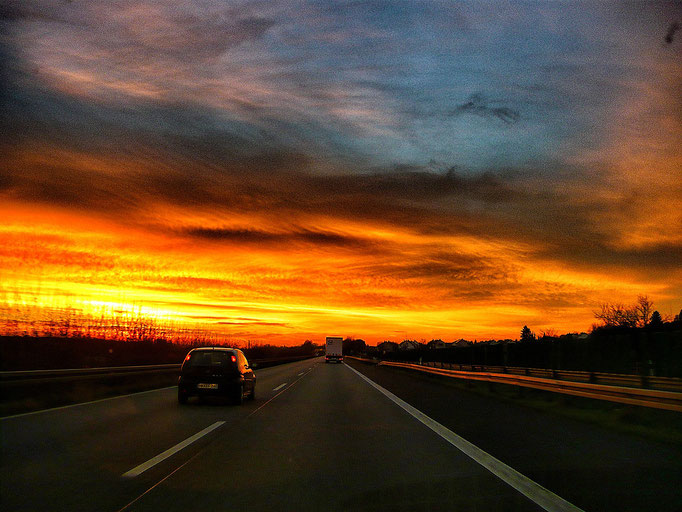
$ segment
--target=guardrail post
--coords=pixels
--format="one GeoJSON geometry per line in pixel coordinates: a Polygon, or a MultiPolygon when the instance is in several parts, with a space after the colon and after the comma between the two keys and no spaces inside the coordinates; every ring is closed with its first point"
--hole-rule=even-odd
{"type": "Polygon", "coordinates": [[[642,374],[641,377],[641,387],[644,388],[649,388],[650,386],[649,376],[644,374],[642,374]]]}

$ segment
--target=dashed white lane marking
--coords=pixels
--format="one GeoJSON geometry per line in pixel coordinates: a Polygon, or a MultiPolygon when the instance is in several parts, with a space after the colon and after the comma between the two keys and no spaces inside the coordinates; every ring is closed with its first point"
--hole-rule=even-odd
{"type": "Polygon", "coordinates": [[[298,373],[298,375],[299,377],[303,375],[304,375],[305,372],[300,372],[302,373],[298,373]]]}
{"type": "Polygon", "coordinates": [[[574,505],[540,485],[453,432],[373,381],[350,366],[344,365],[351,370],[409,414],[468,456],[513,488],[521,493],[548,512],[585,512],[574,505]]]}
{"type": "Polygon", "coordinates": [[[284,383],[280,385],[273,389],[273,391],[277,391],[281,389],[287,385],[287,383],[284,383]]]}
{"type": "Polygon", "coordinates": [[[194,442],[221,426],[226,422],[224,421],[218,421],[206,428],[181,442],[149,460],[139,465],[122,475],[122,477],[129,478],[135,477],[183,449],[194,442]]]}

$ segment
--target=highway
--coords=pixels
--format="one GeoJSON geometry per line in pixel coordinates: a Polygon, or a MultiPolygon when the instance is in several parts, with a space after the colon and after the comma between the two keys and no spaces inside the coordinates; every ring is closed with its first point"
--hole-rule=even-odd
{"type": "Polygon", "coordinates": [[[326,365],[321,358],[257,370],[257,400],[238,407],[217,400],[178,406],[174,387],[31,414],[1,419],[0,497],[3,511],[41,510],[70,511],[291,510],[388,510],[536,511],[541,510],[678,510],[682,499],[682,449],[611,433],[602,429],[487,399],[394,369],[384,369],[357,363],[326,365]],[[473,455],[455,445],[466,440],[474,444],[473,455]],[[497,476],[486,464],[497,467],[497,476]]]}

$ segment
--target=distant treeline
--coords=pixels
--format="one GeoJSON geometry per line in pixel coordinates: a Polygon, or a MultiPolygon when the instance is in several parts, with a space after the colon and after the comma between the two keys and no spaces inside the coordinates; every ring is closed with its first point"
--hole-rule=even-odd
{"type": "MultiPolygon", "coordinates": [[[[210,343],[200,342],[181,344],[162,341],[127,341],[98,339],[94,338],[7,336],[0,336],[0,371],[70,368],[78,368],[181,363],[189,350],[199,346],[209,346],[210,343]]],[[[255,345],[243,349],[248,359],[270,359],[274,358],[313,355],[319,348],[307,340],[303,345],[288,347],[265,345],[255,345]]]]}
{"type": "Polygon", "coordinates": [[[420,344],[415,348],[402,350],[399,344],[392,348],[383,344],[378,347],[363,347],[355,343],[347,343],[349,353],[390,360],[441,362],[470,365],[508,366],[632,374],[641,374],[671,377],[682,377],[682,322],[670,322],[654,327],[631,328],[621,327],[598,328],[588,335],[567,335],[516,341],[490,341],[459,346],[447,346],[443,348],[434,348],[420,344]]]}

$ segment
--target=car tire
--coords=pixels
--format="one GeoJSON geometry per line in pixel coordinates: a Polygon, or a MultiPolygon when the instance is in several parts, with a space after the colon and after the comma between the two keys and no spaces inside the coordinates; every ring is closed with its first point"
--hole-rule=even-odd
{"type": "Polygon", "coordinates": [[[249,400],[254,401],[255,399],[255,383],[250,394],[249,395],[249,400]]]}
{"type": "Polygon", "coordinates": [[[240,384],[237,389],[235,393],[234,400],[235,405],[242,405],[244,401],[244,391],[243,384],[240,384]]]}
{"type": "Polygon", "coordinates": [[[187,394],[182,392],[179,389],[178,394],[178,403],[181,405],[187,404],[188,398],[187,394]]]}

